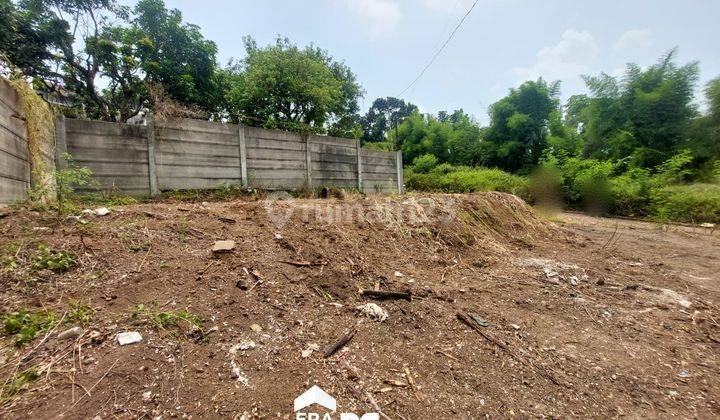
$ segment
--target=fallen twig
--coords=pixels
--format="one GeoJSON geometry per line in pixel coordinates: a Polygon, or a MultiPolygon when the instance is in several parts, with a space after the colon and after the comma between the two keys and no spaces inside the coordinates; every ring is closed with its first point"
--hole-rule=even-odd
{"type": "Polygon", "coordinates": [[[410,291],[402,292],[389,291],[373,290],[366,289],[361,291],[361,295],[381,300],[392,299],[403,299],[408,301],[412,301],[412,296],[410,291]]]}
{"type": "Polygon", "coordinates": [[[299,267],[323,266],[327,264],[326,262],[320,261],[315,262],[303,261],[288,261],[284,260],[279,262],[299,267]]]}
{"type": "Polygon", "coordinates": [[[331,346],[327,348],[324,354],[324,357],[327,358],[331,356],[342,348],[350,342],[356,334],[358,332],[354,327],[346,332],[331,346]]]}
{"type": "Polygon", "coordinates": [[[408,382],[413,390],[418,401],[422,401],[423,399],[409,369],[406,365],[403,368],[408,381],[408,382]]]}

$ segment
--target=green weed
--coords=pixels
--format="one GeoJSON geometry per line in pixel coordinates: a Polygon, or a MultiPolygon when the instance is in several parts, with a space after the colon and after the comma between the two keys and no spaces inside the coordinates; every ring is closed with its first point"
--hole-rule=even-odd
{"type": "Polygon", "coordinates": [[[9,314],[3,318],[3,334],[7,336],[13,336],[15,339],[15,345],[19,347],[34,340],[39,333],[46,331],[54,327],[57,323],[55,315],[51,311],[43,310],[32,313],[22,308],[20,311],[9,314]]]}
{"type": "Polygon", "coordinates": [[[44,244],[40,244],[36,253],[33,258],[32,264],[32,268],[37,271],[41,270],[48,269],[58,272],[64,272],[77,264],[77,262],[72,254],[64,250],[56,251],[44,244]]]}

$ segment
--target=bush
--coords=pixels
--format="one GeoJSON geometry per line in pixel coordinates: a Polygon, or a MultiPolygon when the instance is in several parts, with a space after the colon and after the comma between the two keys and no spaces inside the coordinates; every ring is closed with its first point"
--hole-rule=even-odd
{"type": "Polygon", "coordinates": [[[522,197],[527,200],[530,198],[529,189],[529,183],[526,178],[510,174],[498,169],[494,169],[457,167],[453,168],[446,165],[439,171],[433,171],[429,173],[418,173],[411,170],[406,175],[406,184],[409,189],[419,191],[432,191],[458,193],[468,193],[480,191],[499,191],[514,194],[522,197]]]}
{"type": "Polygon", "coordinates": [[[720,185],[712,184],[694,184],[690,185],[680,185],[658,188],[652,191],[651,198],[651,215],[662,221],[673,221],[697,223],[709,222],[714,223],[720,222],[720,185]]]}
{"type": "Polygon", "coordinates": [[[415,172],[422,173],[429,173],[432,169],[436,167],[438,160],[434,155],[430,154],[427,154],[417,157],[413,160],[413,168],[415,172]]]}
{"type": "Polygon", "coordinates": [[[649,172],[647,170],[639,168],[633,168],[625,173],[610,180],[610,189],[612,198],[610,209],[610,213],[627,216],[646,216],[649,210],[651,179],[649,172]]]}

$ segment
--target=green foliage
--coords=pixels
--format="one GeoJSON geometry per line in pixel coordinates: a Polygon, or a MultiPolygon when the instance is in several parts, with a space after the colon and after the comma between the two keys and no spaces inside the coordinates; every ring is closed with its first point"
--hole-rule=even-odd
{"type": "Polygon", "coordinates": [[[66,168],[54,172],[54,176],[58,205],[58,213],[61,215],[66,214],[74,208],[72,204],[75,197],[75,190],[79,187],[87,187],[95,184],[92,178],[92,171],[86,167],[81,167],[74,162],[69,154],[65,154],[63,158],[66,162],[66,168]]]}
{"type": "Polygon", "coordinates": [[[118,5],[115,0],[24,0],[16,3],[17,7],[9,0],[1,0],[0,5],[2,16],[0,34],[0,52],[26,75],[36,78],[36,86],[63,101],[71,102],[72,108],[63,111],[79,116],[122,122],[135,115],[144,107],[154,105],[150,87],[159,84],[172,100],[215,114],[221,105],[220,78],[216,68],[216,45],[204,39],[197,26],[183,23],[181,13],[175,9],[167,10],[162,0],[141,0],[133,9],[118,5]]]}
{"type": "Polygon", "coordinates": [[[2,403],[10,399],[28,387],[30,383],[40,378],[40,376],[36,367],[31,367],[14,376],[3,384],[0,401],[2,403]]]}
{"type": "Polygon", "coordinates": [[[548,85],[542,78],[535,81],[526,82],[516,89],[511,89],[508,95],[490,107],[490,114],[491,122],[487,137],[493,146],[494,154],[490,160],[494,165],[514,172],[534,166],[539,160],[546,146],[546,138],[548,133],[551,116],[559,107],[559,81],[548,85]]]}
{"type": "Polygon", "coordinates": [[[165,331],[174,327],[181,328],[187,328],[190,335],[196,335],[200,338],[205,338],[205,333],[203,329],[204,321],[201,317],[186,310],[174,311],[156,311],[142,304],[138,304],[133,310],[132,318],[144,318],[151,322],[157,329],[165,331]]]}
{"type": "Polygon", "coordinates": [[[34,340],[39,333],[49,330],[54,327],[57,323],[55,316],[51,311],[43,310],[35,312],[30,312],[22,308],[20,311],[11,313],[5,316],[2,321],[3,327],[3,334],[7,336],[13,336],[15,340],[15,345],[20,347],[34,340]]]}
{"type": "Polygon", "coordinates": [[[459,167],[455,167],[445,164],[437,167],[429,173],[419,173],[406,169],[405,178],[406,185],[409,190],[466,193],[481,191],[500,191],[518,195],[526,199],[530,199],[529,190],[529,183],[527,179],[519,176],[513,175],[498,169],[491,169],[459,167]]]}
{"type": "Polygon", "coordinates": [[[44,244],[39,244],[37,251],[33,258],[32,267],[35,270],[40,270],[49,269],[60,273],[66,271],[77,264],[74,256],[70,253],[64,250],[56,251],[44,244]]]}
{"type": "Polygon", "coordinates": [[[362,90],[351,70],[344,64],[335,60],[325,51],[312,45],[301,49],[286,38],[278,38],[275,44],[259,49],[253,39],[245,38],[246,58],[237,65],[229,67],[225,72],[228,85],[226,96],[229,115],[247,125],[289,129],[295,131],[325,133],[328,126],[334,126],[335,131],[352,131],[357,123],[358,98],[362,96],[362,90]]]}
{"type": "Polygon", "coordinates": [[[699,223],[706,222],[716,223],[720,222],[720,185],[714,184],[695,184],[691,185],[680,185],[664,187],[653,190],[651,196],[651,215],[662,221],[673,221],[699,223]]]}
{"type": "Polygon", "coordinates": [[[430,154],[426,154],[413,159],[413,171],[420,173],[427,173],[435,167],[437,166],[438,160],[434,155],[430,154]]]}
{"type": "MultiPolygon", "coordinates": [[[[698,65],[695,61],[679,68],[674,62],[676,51],[672,50],[656,64],[644,70],[636,64],[628,64],[624,77],[620,80],[604,73],[599,76],[585,77],[586,82],[592,93],[587,106],[581,113],[580,120],[585,123],[586,155],[600,159],[619,159],[627,156],[636,148],[640,147],[654,150],[666,156],[682,143],[684,133],[691,119],[696,116],[697,112],[692,104],[693,91],[698,78],[698,65]],[[623,137],[617,137],[621,132],[623,137]]],[[[637,162],[644,167],[651,167],[657,164],[657,159],[637,162]]]]}
{"type": "Polygon", "coordinates": [[[95,313],[95,309],[88,305],[82,303],[78,301],[70,301],[70,307],[65,318],[65,324],[71,324],[88,325],[91,321],[95,313]]]}
{"type": "Polygon", "coordinates": [[[409,116],[418,112],[417,106],[400,99],[392,97],[378,98],[377,97],[368,111],[360,120],[363,130],[363,134],[362,138],[363,142],[385,142],[388,132],[398,126],[409,116]]]}

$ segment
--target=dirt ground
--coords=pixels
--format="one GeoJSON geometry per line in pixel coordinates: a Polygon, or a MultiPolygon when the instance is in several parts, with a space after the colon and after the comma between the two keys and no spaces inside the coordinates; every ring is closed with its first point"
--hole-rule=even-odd
{"type": "Polygon", "coordinates": [[[338,412],[381,412],[390,419],[513,417],[653,417],[710,418],[720,416],[720,232],[707,229],[598,218],[571,213],[541,218],[516,197],[498,193],[455,196],[441,195],[281,201],[165,202],[117,207],[105,216],[58,220],[51,214],[13,209],[0,220],[0,255],[5,262],[0,275],[0,316],[19,311],[53,311],[58,321],[22,347],[15,346],[16,335],[0,336],[0,418],[295,418],[292,401],[312,385],[320,386],[338,401],[338,412]],[[35,268],[40,243],[73,256],[76,263],[65,272],[35,268]],[[363,290],[410,292],[411,299],[377,300],[359,293],[363,290]],[[372,319],[356,308],[372,301],[388,314],[385,320],[372,319]],[[323,353],[347,331],[357,331],[350,342],[328,358],[323,353]],[[120,347],[117,333],[139,331],[143,340],[120,347]],[[217,240],[235,240],[232,251],[213,255],[211,249],[217,240]],[[74,326],[82,327],[82,335],[64,339],[57,335],[74,326]],[[30,370],[34,373],[28,381],[17,379],[30,370]]]}

